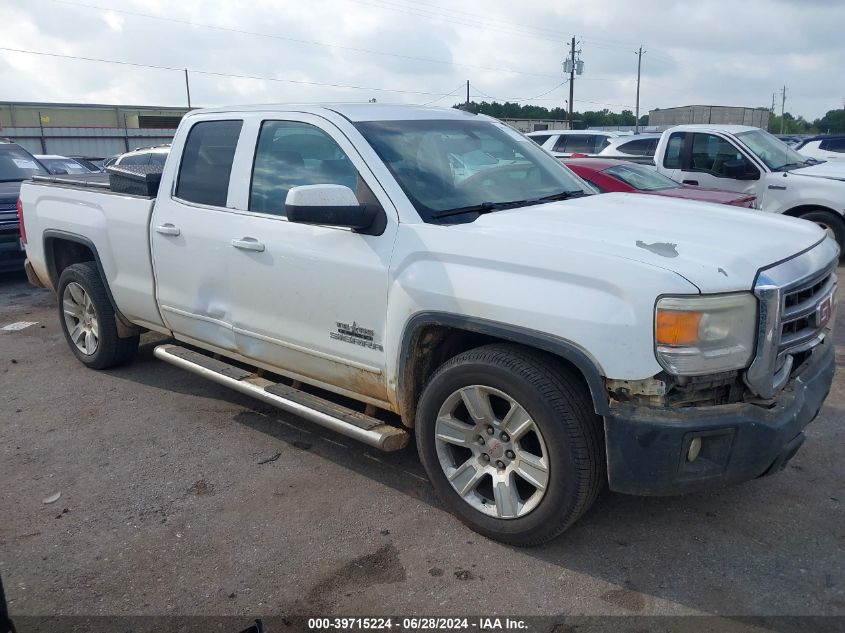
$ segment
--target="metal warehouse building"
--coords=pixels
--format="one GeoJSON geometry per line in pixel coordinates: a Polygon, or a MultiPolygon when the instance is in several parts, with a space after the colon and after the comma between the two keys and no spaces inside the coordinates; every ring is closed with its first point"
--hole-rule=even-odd
{"type": "Polygon", "coordinates": [[[770,115],[769,109],[762,107],[755,108],[706,105],[692,105],[663,109],[657,109],[649,111],[649,126],[670,126],[684,124],[734,124],[747,125],[767,129],[770,115]]]}
{"type": "Polygon", "coordinates": [[[189,109],[160,107],[16,102],[0,102],[0,137],[5,137],[25,147],[33,153],[106,157],[140,147],[147,147],[170,142],[181,119],[189,109]]]}

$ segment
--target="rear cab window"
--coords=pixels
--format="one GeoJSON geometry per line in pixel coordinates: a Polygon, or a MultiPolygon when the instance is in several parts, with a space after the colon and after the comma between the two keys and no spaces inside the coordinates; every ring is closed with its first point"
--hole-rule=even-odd
{"type": "Polygon", "coordinates": [[[679,169],[683,168],[682,161],[682,150],[686,136],[686,132],[676,132],[671,134],[666,147],[663,163],[663,167],[670,169],[679,169]]]}
{"type": "Polygon", "coordinates": [[[201,121],[193,125],[188,134],[182,154],[176,189],[175,196],[184,201],[225,208],[234,157],[243,122],[242,120],[221,120],[219,121],[201,121]]]}

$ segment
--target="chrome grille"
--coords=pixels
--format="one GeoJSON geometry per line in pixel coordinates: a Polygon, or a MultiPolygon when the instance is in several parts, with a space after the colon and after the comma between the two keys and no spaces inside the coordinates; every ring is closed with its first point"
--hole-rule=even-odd
{"type": "Polygon", "coordinates": [[[826,327],[833,315],[837,279],[835,271],[840,251],[834,240],[827,238],[812,248],[794,257],[761,270],[754,288],[759,304],[758,332],[755,355],[745,375],[745,383],[756,394],[763,398],[770,398],[788,383],[796,356],[801,362],[801,352],[807,352],[822,342],[826,334],[826,327]]]}
{"type": "Polygon", "coordinates": [[[837,276],[831,271],[823,271],[819,276],[801,287],[784,293],[782,309],[779,352],[783,352],[800,346],[816,338],[832,316],[833,294],[836,288],[837,276]]]}

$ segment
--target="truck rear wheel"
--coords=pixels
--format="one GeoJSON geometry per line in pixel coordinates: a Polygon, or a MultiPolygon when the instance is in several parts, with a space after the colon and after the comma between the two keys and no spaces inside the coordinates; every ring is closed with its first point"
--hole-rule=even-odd
{"type": "Polygon", "coordinates": [[[426,386],[418,404],[416,437],[421,460],[434,487],[450,510],[472,529],[492,539],[519,546],[537,545],[560,535],[592,505],[604,480],[604,454],[600,419],[594,412],[589,394],[578,377],[546,356],[516,346],[495,344],[464,352],[439,367],[426,386]]]}
{"type": "Polygon", "coordinates": [[[105,369],[129,362],[136,356],[140,337],[119,338],[117,333],[116,316],[97,268],[91,261],[69,265],[61,274],[57,290],[60,322],[65,338],[76,357],[85,365],[94,369],[105,369]]]}

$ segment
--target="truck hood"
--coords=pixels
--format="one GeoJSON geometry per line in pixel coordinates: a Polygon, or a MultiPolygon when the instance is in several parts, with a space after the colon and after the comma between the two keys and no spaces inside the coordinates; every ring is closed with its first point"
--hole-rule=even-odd
{"type": "Polygon", "coordinates": [[[565,201],[490,213],[482,216],[473,223],[456,225],[456,229],[476,232],[470,239],[489,234],[536,245],[536,252],[549,252],[549,247],[589,253],[600,253],[626,260],[632,260],[676,272],[706,293],[750,290],[759,269],[803,251],[824,239],[825,233],[813,223],[788,217],[722,205],[624,193],[608,193],[565,201]]]}
{"type": "Polygon", "coordinates": [[[818,164],[791,170],[787,173],[798,175],[838,180],[845,181],[845,161],[827,161],[818,164]]]}

